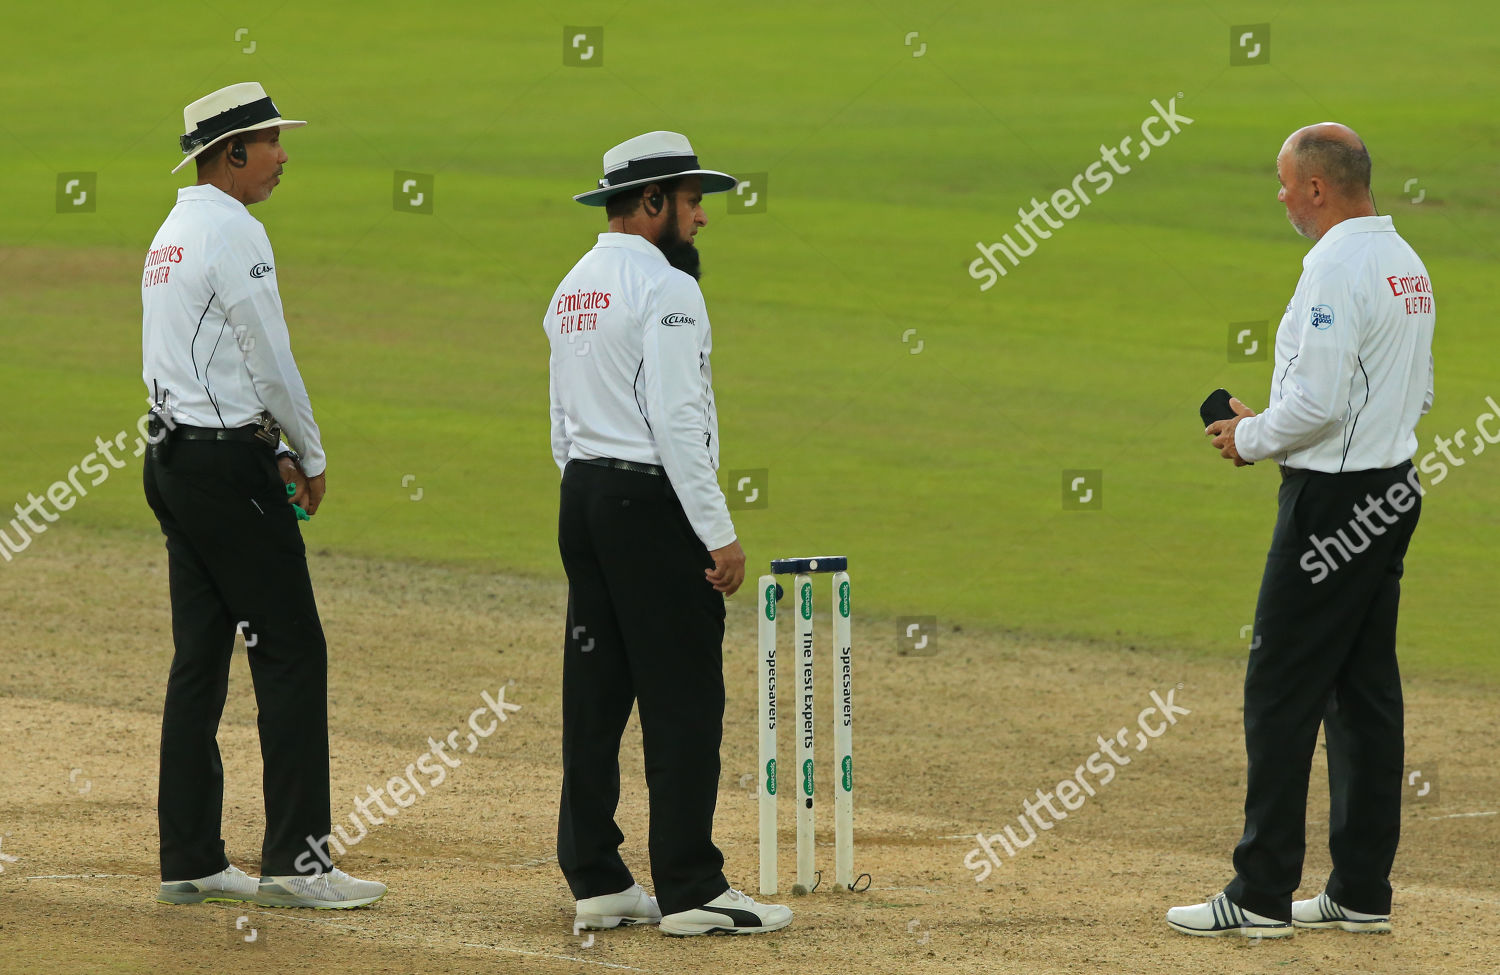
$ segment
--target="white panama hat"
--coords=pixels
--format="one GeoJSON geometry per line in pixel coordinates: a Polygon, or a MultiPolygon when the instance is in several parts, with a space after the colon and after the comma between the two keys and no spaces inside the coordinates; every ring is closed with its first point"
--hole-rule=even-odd
{"type": "Polygon", "coordinates": [[[246,82],[227,86],[193,102],[184,109],[184,133],[179,140],[185,158],[172,170],[174,174],[212,145],[233,135],[275,127],[288,128],[306,126],[307,122],[283,119],[259,82],[246,82]]]}
{"type": "Polygon", "coordinates": [[[592,206],[602,206],[612,196],[627,188],[689,175],[701,175],[702,190],[705,194],[723,192],[733,189],[739,181],[725,173],[699,168],[698,160],[687,138],[683,134],[667,131],[653,131],[630,139],[608,150],[603,157],[604,176],[596,189],[574,196],[575,201],[592,206]]]}

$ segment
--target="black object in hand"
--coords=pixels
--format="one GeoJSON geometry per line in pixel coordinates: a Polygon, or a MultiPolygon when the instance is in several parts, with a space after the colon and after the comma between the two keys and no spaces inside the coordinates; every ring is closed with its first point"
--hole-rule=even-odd
{"type": "Polygon", "coordinates": [[[1231,395],[1225,388],[1219,388],[1209,395],[1200,407],[1200,415],[1206,427],[1217,421],[1231,419],[1237,415],[1230,403],[1231,395]]]}
{"type": "MultiPolygon", "coordinates": [[[[1217,421],[1232,419],[1237,415],[1230,402],[1232,396],[1225,388],[1219,388],[1209,395],[1200,407],[1200,415],[1206,427],[1217,421]]],[[[1246,466],[1253,466],[1253,462],[1246,461],[1246,466]]]]}

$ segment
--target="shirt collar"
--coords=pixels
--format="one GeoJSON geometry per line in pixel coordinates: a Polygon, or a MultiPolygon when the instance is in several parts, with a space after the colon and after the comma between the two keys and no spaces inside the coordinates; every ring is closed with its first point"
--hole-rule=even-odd
{"type": "Polygon", "coordinates": [[[179,188],[178,201],[194,200],[219,203],[229,205],[243,211],[248,212],[247,208],[239,201],[211,184],[199,184],[191,186],[179,188]]]}
{"type": "Polygon", "coordinates": [[[1325,255],[1328,250],[1338,241],[1349,235],[1360,233],[1387,232],[1394,232],[1392,217],[1388,215],[1348,218],[1333,226],[1315,244],[1304,257],[1304,269],[1325,255]]]}
{"type": "Polygon", "coordinates": [[[636,251],[659,259],[662,263],[666,263],[666,259],[659,248],[648,240],[640,235],[617,232],[605,232],[598,235],[597,247],[618,247],[636,251]]]}

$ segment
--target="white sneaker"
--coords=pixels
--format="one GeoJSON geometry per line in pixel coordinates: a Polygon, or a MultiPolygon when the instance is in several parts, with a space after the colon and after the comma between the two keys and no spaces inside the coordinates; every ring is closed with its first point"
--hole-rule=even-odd
{"type": "Polygon", "coordinates": [[[650,896],[639,884],[633,884],[630,888],[618,893],[582,899],[576,902],[574,933],[584,930],[605,930],[626,926],[659,923],[662,916],[655,897],[650,896]]]}
{"type": "Polygon", "coordinates": [[[1293,901],[1293,924],[1297,927],[1311,929],[1339,928],[1345,931],[1360,933],[1391,933],[1390,916],[1361,913],[1349,910],[1335,903],[1325,892],[1312,899],[1293,901]]]}
{"type": "Polygon", "coordinates": [[[258,878],[250,876],[231,864],[223,871],[197,880],[162,882],[157,902],[167,904],[191,904],[207,902],[225,902],[234,903],[252,901],[257,891],[258,878]]]}
{"type": "Polygon", "coordinates": [[[761,904],[733,887],[699,908],[666,915],[660,920],[660,929],[665,935],[686,936],[717,933],[732,934],[750,934],[774,931],[785,927],[792,921],[791,909],[781,905],[761,904]]]}
{"type": "Polygon", "coordinates": [[[1204,904],[1174,907],[1166,913],[1166,921],[1172,929],[1184,934],[1209,937],[1242,935],[1251,938],[1277,938],[1293,936],[1295,929],[1291,923],[1268,918],[1245,910],[1229,900],[1226,894],[1221,891],[1204,904]]]}
{"type": "Polygon", "coordinates": [[[313,875],[273,876],[261,877],[253,902],[260,906],[326,909],[346,909],[366,906],[380,900],[387,892],[387,886],[378,882],[358,880],[334,867],[327,872],[313,875]]]}

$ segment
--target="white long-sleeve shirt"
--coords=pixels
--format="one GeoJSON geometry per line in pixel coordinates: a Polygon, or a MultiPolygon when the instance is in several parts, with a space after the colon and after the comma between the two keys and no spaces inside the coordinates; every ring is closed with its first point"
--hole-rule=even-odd
{"type": "Polygon", "coordinates": [[[711,552],[736,540],[735,530],[717,478],[719,443],[710,361],[711,330],[702,292],[693,277],[671,266],[656,246],[638,234],[602,233],[597,243],[563,279],[542,322],[550,344],[551,439],[553,458],[562,470],[570,459],[608,458],[662,466],[697,536],[711,552]]]}
{"type": "Polygon", "coordinates": [[[1273,458],[1285,467],[1329,472],[1390,468],[1410,459],[1417,448],[1416,424],[1431,408],[1434,393],[1433,338],[1436,314],[1430,279],[1420,258],[1395,231],[1389,215],[1347,219],[1330,228],[1303,258],[1304,270],[1276,334],[1274,375],[1267,409],[1238,423],[1235,433],[1236,449],[1247,462],[1273,458]]]}
{"type": "Polygon", "coordinates": [[[164,402],[173,422],[192,426],[234,428],[249,425],[264,411],[276,419],[291,446],[300,453],[302,470],[309,478],[325,472],[326,460],[308,394],[294,359],[275,276],[275,259],[264,228],[241,203],[210,184],[179,189],[177,202],[152,241],[142,274],[143,378],[152,402],[164,402]]]}

